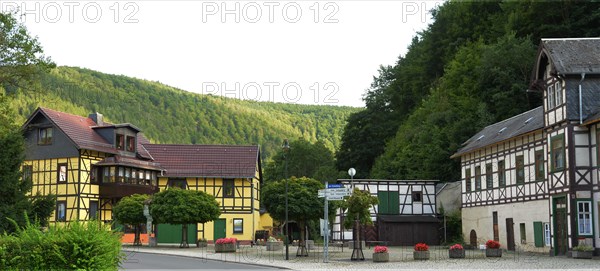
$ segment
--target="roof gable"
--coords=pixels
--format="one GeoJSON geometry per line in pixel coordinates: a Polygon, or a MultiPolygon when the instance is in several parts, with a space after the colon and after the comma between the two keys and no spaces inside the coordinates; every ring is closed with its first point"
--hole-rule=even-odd
{"type": "MultiPolygon", "coordinates": [[[[37,117],[41,115],[50,121],[68,137],[78,149],[86,149],[99,151],[114,154],[118,153],[114,146],[93,129],[98,125],[90,118],[66,113],[46,108],[39,107],[28,119],[22,127],[25,128],[37,117]]],[[[142,145],[149,142],[141,133],[137,133],[137,145],[138,155],[145,159],[152,159],[152,157],[142,145]]],[[[133,125],[125,124],[125,126],[131,126],[133,125]]],[[[107,123],[108,126],[113,125],[107,123]]]]}
{"type": "Polygon", "coordinates": [[[91,119],[84,117],[57,111],[46,108],[39,107],[30,117],[23,126],[24,127],[28,126],[33,119],[40,114],[44,116],[66,135],[75,145],[79,149],[88,149],[111,153],[115,153],[114,147],[98,134],[89,127],[97,125],[91,119]]]}
{"type": "MultiPolygon", "coordinates": [[[[542,54],[545,54],[551,62],[555,73],[561,75],[579,74],[583,73],[590,74],[600,74],[600,38],[564,38],[560,39],[542,39],[540,45],[540,49],[538,53],[538,60],[535,68],[539,67],[542,54]]],[[[537,79],[541,79],[538,74],[537,79]]]]}
{"type": "Polygon", "coordinates": [[[143,146],[147,149],[156,162],[160,163],[162,168],[166,171],[162,174],[168,177],[209,177],[232,178],[254,178],[260,164],[259,154],[260,156],[259,146],[216,145],[188,145],[166,144],[144,144],[143,146]]]}
{"type": "Polygon", "coordinates": [[[488,126],[463,143],[463,147],[450,157],[455,158],[472,151],[521,135],[543,128],[544,123],[543,114],[543,106],[541,106],[505,120],[493,124],[488,126]]]}

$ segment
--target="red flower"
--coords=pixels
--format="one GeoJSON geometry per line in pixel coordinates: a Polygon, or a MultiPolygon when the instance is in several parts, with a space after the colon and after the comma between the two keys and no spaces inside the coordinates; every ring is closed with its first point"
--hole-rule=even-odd
{"type": "Polygon", "coordinates": [[[376,253],[384,253],[388,252],[388,247],[386,246],[375,246],[374,251],[376,253]]]}
{"type": "Polygon", "coordinates": [[[235,238],[221,238],[216,240],[216,244],[225,244],[236,243],[237,241],[237,239],[235,238]]]}
{"type": "Polygon", "coordinates": [[[452,246],[451,245],[450,250],[462,250],[464,249],[462,245],[458,244],[456,244],[452,246]]]}
{"type": "Polygon", "coordinates": [[[500,248],[500,246],[501,246],[499,242],[492,240],[488,240],[486,243],[486,247],[488,248],[495,249],[500,248]]]}
{"type": "Polygon", "coordinates": [[[427,251],[429,250],[429,246],[424,243],[419,243],[415,245],[414,248],[415,251],[427,251]]]}

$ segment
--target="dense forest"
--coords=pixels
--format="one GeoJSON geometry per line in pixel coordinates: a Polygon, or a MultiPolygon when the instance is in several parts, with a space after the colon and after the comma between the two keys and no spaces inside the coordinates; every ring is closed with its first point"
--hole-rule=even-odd
{"type": "Polygon", "coordinates": [[[310,142],[321,142],[332,151],[339,147],[342,130],[350,113],[357,112],[359,109],[348,107],[305,105],[247,101],[216,96],[196,94],[173,88],[159,83],[117,75],[110,75],[91,70],[71,67],[59,67],[41,75],[36,91],[6,90],[15,92],[16,98],[11,104],[19,115],[16,122],[20,123],[39,106],[84,116],[92,112],[101,112],[108,121],[115,123],[131,123],[139,127],[150,140],[155,143],[208,144],[258,144],[262,146],[263,158],[267,158],[280,148],[284,138],[296,139],[301,138],[310,142]]]}
{"type": "Polygon", "coordinates": [[[541,105],[542,99],[539,93],[527,92],[535,55],[541,38],[596,37],[600,36],[600,2],[563,1],[448,1],[430,13],[435,21],[414,38],[405,55],[399,57],[394,66],[383,66],[365,95],[366,109],[352,114],[343,132],[341,146],[336,154],[338,171],[353,167],[357,169],[357,177],[396,179],[438,179],[444,181],[457,181],[460,177],[459,161],[448,158],[470,137],[485,126],[541,105]]]}

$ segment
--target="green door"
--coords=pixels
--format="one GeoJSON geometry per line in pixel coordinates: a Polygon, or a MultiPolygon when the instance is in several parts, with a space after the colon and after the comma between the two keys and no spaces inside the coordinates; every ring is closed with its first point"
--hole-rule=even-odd
{"type": "MultiPolygon", "coordinates": [[[[156,233],[157,237],[157,243],[177,244],[181,243],[182,229],[182,225],[178,224],[179,225],[165,224],[158,224],[156,233]]],[[[193,245],[196,241],[197,237],[197,224],[188,224],[188,243],[193,245]]]]}
{"type": "Polygon", "coordinates": [[[215,241],[220,238],[225,238],[226,236],[226,220],[224,219],[218,219],[214,221],[214,239],[215,241]]]}

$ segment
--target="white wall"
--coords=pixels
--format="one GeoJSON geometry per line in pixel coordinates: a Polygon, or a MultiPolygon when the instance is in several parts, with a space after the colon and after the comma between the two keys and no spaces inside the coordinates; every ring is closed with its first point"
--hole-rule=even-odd
{"type": "Polygon", "coordinates": [[[478,238],[478,244],[485,244],[486,241],[493,239],[493,219],[492,214],[495,210],[498,214],[498,224],[499,240],[503,249],[507,248],[506,218],[513,218],[515,242],[516,246],[519,250],[543,252],[549,252],[550,246],[539,247],[535,247],[534,238],[533,222],[538,221],[545,223],[549,222],[549,205],[548,200],[539,200],[535,201],[521,202],[497,205],[463,208],[462,213],[463,233],[465,241],[468,245],[471,230],[475,230],[478,238]],[[527,244],[521,244],[521,240],[520,223],[525,223],[527,244]]]}

